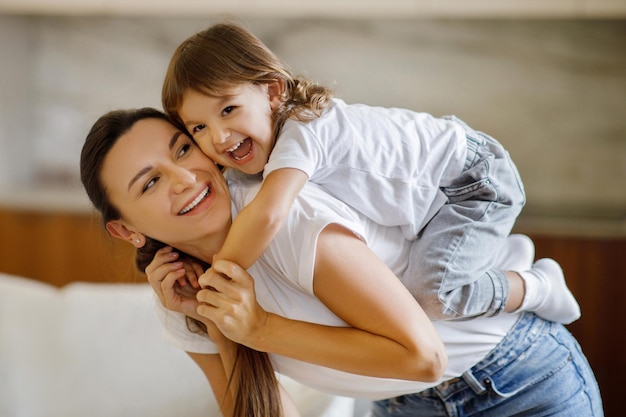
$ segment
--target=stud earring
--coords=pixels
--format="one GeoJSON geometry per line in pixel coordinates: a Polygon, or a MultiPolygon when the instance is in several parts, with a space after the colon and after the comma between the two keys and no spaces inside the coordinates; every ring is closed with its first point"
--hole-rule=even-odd
{"type": "Polygon", "coordinates": [[[138,245],[141,241],[140,238],[136,238],[135,241],[138,245]]]}

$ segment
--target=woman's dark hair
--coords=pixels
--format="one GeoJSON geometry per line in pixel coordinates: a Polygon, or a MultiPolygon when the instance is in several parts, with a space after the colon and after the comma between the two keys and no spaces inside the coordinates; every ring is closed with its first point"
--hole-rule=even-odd
{"type": "MultiPolygon", "coordinates": [[[[81,152],[80,165],[81,181],[94,207],[100,212],[103,223],[121,218],[121,213],[110,200],[108,192],[101,178],[102,166],[106,157],[120,137],[127,133],[137,122],[146,119],[158,119],[172,122],[165,114],[155,109],[146,107],[138,109],[112,111],[101,116],[92,127],[87,136],[81,152]]],[[[282,410],[277,380],[270,359],[266,353],[257,351],[238,344],[236,361],[228,384],[237,384],[233,417],[282,416],[282,410]]],[[[135,266],[143,273],[159,249],[166,245],[161,242],[147,237],[145,246],[136,250],[135,266]]],[[[194,328],[207,329],[199,321],[194,328]]]]}

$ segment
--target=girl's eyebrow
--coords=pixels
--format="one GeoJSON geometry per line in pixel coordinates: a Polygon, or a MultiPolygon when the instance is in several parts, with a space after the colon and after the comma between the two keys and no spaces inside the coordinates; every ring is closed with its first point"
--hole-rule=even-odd
{"type": "MultiPolygon", "coordinates": [[[[133,185],[136,182],[144,175],[152,169],[152,166],[148,166],[140,170],[129,182],[128,187],[129,192],[131,190],[130,189],[133,185]]],[[[180,131],[176,131],[173,135],[169,141],[168,146],[169,150],[171,151],[175,145],[179,137],[184,132],[180,131]]]]}
{"type": "MultiPolygon", "coordinates": [[[[219,101],[214,106],[220,109],[227,103],[236,97],[236,94],[227,94],[229,95],[224,95],[219,97],[219,101]]],[[[190,120],[186,122],[185,123],[185,127],[188,128],[197,124],[199,124],[199,122],[195,120],[190,120]]]]}

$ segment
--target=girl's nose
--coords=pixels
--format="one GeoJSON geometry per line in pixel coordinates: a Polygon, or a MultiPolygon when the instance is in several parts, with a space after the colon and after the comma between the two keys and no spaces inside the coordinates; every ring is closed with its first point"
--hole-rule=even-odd
{"type": "Polygon", "coordinates": [[[231,134],[231,130],[223,126],[214,126],[211,133],[212,135],[213,143],[217,145],[225,143],[231,134]]]}

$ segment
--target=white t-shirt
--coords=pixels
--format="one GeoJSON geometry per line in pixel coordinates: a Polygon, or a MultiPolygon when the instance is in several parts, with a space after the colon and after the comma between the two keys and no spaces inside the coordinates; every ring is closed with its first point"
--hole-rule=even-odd
{"type": "Polygon", "coordinates": [[[331,104],[320,117],[305,123],[290,119],[285,122],[264,170],[264,176],[279,168],[296,168],[306,173],[310,181],[322,186],[327,192],[356,209],[377,223],[387,226],[402,226],[406,238],[413,239],[424,226],[447,200],[439,188],[447,185],[462,172],[465,163],[467,148],[465,130],[457,123],[444,118],[436,118],[426,113],[418,113],[407,109],[375,107],[359,104],[347,104],[339,99],[333,99],[331,104]]]}
{"type": "MultiPolygon", "coordinates": [[[[410,242],[405,240],[399,227],[383,227],[370,220],[360,213],[325,193],[318,185],[308,183],[297,198],[284,225],[260,259],[248,270],[254,278],[258,302],[265,310],[293,319],[333,326],[348,326],[330,310],[313,294],[313,274],[317,237],[328,224],[341,224],[366,241],[370,248],[399,276],[406,266],[410,242]]],[[[370,377],[352,374],[277,355],[270,355],[276,371],[319,390],[342,396],[367,398],[375,400],[416,392],[460,375],[476,363],[498,344],[516,320],[518,316],[503,314],[493,318],[481,318],[459,322],[435,322],[435,326],[446,345],[449,357],[447,369],[441,381],[429,383],[370,377]]],[[[217,353],[217,348],[206,335],[189,332],[184,315],[166,310],[157,299],[156,305],[158,314],[164,326],[164,333],[168,341],[185,351],[200,353],[217,353]]],[[[257,181],[247,183],[238,181],[232,189],[235,214],[254,197],[260,185],[257,181]]]]}

